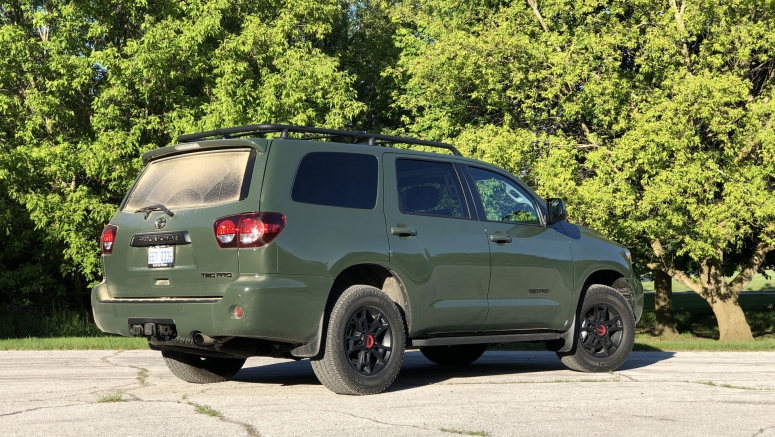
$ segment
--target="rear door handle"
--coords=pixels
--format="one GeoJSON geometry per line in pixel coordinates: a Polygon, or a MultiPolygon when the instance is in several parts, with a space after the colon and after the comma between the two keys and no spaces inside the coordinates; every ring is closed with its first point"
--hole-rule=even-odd
{"type": "Polygon", "coordinates": [[[502,234],[490,234],[488,239],[492,242],[500,244],[506,243],[510,243],[512,242],[512,238],[510,236],[502,234]]]}
{"type": "Polygon", "coordinates": [[[391,227],[389,232],[393,235],[396,235],[402,237],[406,237],[415,236],[417,235],[417,231],[415,229],[407,227],[391,227]]]}

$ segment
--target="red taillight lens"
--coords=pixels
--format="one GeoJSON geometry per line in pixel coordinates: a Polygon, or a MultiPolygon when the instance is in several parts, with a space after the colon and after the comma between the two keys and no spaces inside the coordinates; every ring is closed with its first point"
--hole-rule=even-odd
{"type": "Polygon", "coordinates": [[[113,249],[116,237],[117,230],[117,226],[113,225],[107,225],[104,229],[101,236],[101,249],[102,255],[108,255],[112,254],[113,249]]]}
{"type": "Polygon", "coordinates": [[[232,242],[235,238],[237,229],[233,220],[225,219],[216,224],[216,236],[219,242],[224,244],[228,244],[232,242]]]}
{"type": "Polygon", "coordinates": [[[223,217],[216,220],[214,224],[215,233],[218,245],[222,248],[237,248],[259,247],[268,244],[276,238],[285,226],[285,219],[284,215],[277,213],[262,212],[260,213],[247,213],[235,216],[223,217]],[[237,225],[233,225],[236,221],[237,225]]]}

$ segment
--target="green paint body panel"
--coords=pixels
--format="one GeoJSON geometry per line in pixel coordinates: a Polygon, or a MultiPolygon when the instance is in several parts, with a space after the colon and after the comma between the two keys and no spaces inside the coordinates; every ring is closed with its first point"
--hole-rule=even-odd
{"type": "Polygon", "coordinates": [[[405,298],[410,338],[501,332],[547,331],[559,333],[570,328],[586,279],[603,269],[628,279],[635,298],[635,315],[640,318],[643,300],[642,286],[634,276],[624,248],[587,229],[564,223],[547,226],[483,221],[468,182],[466,164],[503,171],[484,163],[460,157],[373,146],[302,140],[224,139],[163,148],[146,153],[143,158],[146,163],[180,154],[232,148],[253,150],[255,161],[248,195],[241,201],[204,207],[174,210],[174,218],[155,211],[146,218],[131,211],[118,211],[110,222],[118,227],[112,255],[103,256],[105,279],[92,290],[92,304],[96,322],[102,331],[129,336],[128,318],[172,318],[180,336],[190,338],[196,331],[212,336],[259,338],[295,344],[314,342],[335,280],[347,268],[358,265],[380,266],[397,278],[405,298]],[[379,172],[376,201],[370,210],[301,203],[291,199],[300,161],[311,152],[359,153],[374,156],[379,172]],[[466,197],[467,219],[401,213],[399,206],[395,166],[398,158],[454,163],[466,197]],[[286,216],[286,226],[276,239],[263,247],[245,249],[222,249],[215,243],[214,222],[217,218],[247,212],[278,212],[286,216]],[[128,242],[133,234],[187,230],[192,243],[175,246],[175,267],[147,268],[147,247],[131,247],[128,242]],[[512,237],[512,243],[502,244],[490,242],[487,235],[498,232],[512,237]],[[418,231],[415,236],[392,235],[391,227],[408,227],[418,231]],[[238,320],[229,312],[233,305],[242,306],[245,315],[238,320]],[[156,218],[167,217],[167,225],[162,231],[153,228],[156,218]],[[206,272],[226,272],[232,275],[205,279],[206,272]]]}
{"type": "MultiPolygon", "coordinates": [[[[406,154],[384,153],[385,205],[384,215],[388,227],[408,227],[417,230],[417,236],[407,237],[389,235],[390,247],[390,265],[406,286],[412,309],[410,335],[417,336],[440,333],[478,332],[486,320],[488,310],[487,299],[490,271],[490,256],[486,238],[481,223],[475,218],[458,218],[404,214],[399,209],[395,168],[396,158],[406,157],[406,154]]],[[[432,161],[455,162],[442,156],[433,156],[432,161]]]]}

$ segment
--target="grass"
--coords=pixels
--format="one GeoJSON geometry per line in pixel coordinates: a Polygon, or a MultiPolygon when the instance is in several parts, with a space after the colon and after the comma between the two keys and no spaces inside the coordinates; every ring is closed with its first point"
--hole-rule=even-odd
{"type": "Polygon", "coordinates": [[[138,381],[142,384],[146,384],[146,381],[148,376],[148,372],[149,372],[147,368],[139,368],[138,370],[137,377],[138,381]]]}
{"type": "MultiPolygon", "coordinates": [[[[717,321],[708,303],[696,293],[688,292],[686,293],[673,293],[674,318],[678,331],[684,333],[690,333],[695,337],[707,339],[718,339],[719,335],[717,321]]],[[[739,302],[745,314],[754,336],[758,338],[770,338],[775,337],[775,293],[758,294],[750,295],[743,292],[739,297],[739,302]]],[[[656,322],[654,310],[654,294],[646,294],[644,301],[644,309],[642,318],[637,327],[637,332],[642,334],[653,333],[656,322]]]]}
{"type": "Polygon", "coordinates": [[[440,431],[454,434],[474,436],[487,436],[488,434],[484,431],[466,431],[449,428],[445,428],[441,427],[443,428],[439,428],[440,431]]]}
{"type": "MultiPolygon", "coordinates": [[[[765,271],[770,278],[769,279],[760,274],[755,275],[744,291],[765,292],[775,292],[775,271],[771,270],[765,271]]],[[[672,282],[672,290],[675,292],[686,292],[690,290],[682,284],[673,279],[672,282]]],[[[643,282],[643,287],[645,291],[653,291],[654,283],[649,281],[650,282],[643,282]]]]}
{"type": "Polygon", "coordinates": [[[223,414],[219,411],[214,409],[207,405],[200,404],[190,401],[186,402],[195,408],[195,412],[201,414],[219,418],[223,418],[223,414]]]}
{"type": "Polygon", "coordinates": [[[96,402],[101,403],[120,402],[124,402],[123,395],[123,394],[119,392],[112,392],[114,393],[110,393],[103,395],[99,396],[96,401],[96,402]]]}
{"type": "Polygon", "coordinates": [[[775,351],[775,338],[758,338],[752,341],[742,342],[724,342],[717,340],[692,336],[691,334],[686,333],[672,339],[662,339],[658,337],[654,337],[649,334],[637,334],[633,350],[638,351],[723,351],[727,352],[744,351],[775,351]]]}
{"type": "Polygon", "coordinates": [[[101,336],[97,337],[77,337],[43,338],[31,337],[0,340],[0,351],[15,350],[124,350],[139,350],[148,349],[148,344],[146,338],[130,338],[115,336],[101,336]]]}
{"type": "Polygon", "coordinates": [[[719,384],[712,381],[695,381],[695,383],[709,386],[714,387],[720,387],[724,388],[744,390],[757,391],[769,391],[773,390],[772,388],[754,387],[746,386],[742,386],[727,384],[719,384]]]}

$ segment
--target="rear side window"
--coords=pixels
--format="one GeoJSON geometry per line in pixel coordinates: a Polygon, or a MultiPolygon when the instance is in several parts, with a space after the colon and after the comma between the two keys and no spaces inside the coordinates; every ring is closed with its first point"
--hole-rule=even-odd
{"type": "Polygon", "coordinates": [[[465,208],[460,181],[452,164],[439,162],[402,159],[396,160],[397,182],[400,209],[402,213],[429,215],[463,218],[469,218],[467,209],[465,208]]]}
{"type": "Polygon", "coordinates": [[[376,205],[378,178],[378,162],[376,157],[372,155],[349,153],[314,152],[308,154],[302,159],[297,172],[292,191],[292,199],[297,202],[339,207],[363,209],[373,209],[376,205]]]}
{"type": "Polygon", "coordinates": [[[148,206],[161,204],[168,208],[204,206],[238,201],[247,194],[247,190],[243,190],[243,182],[249,183],[245,177],[249,169],[250,149],[242,150],[212,151],[186,154],[151,162],[145,169],[130,195],[124,209],[132,211],[148,206]]]}

